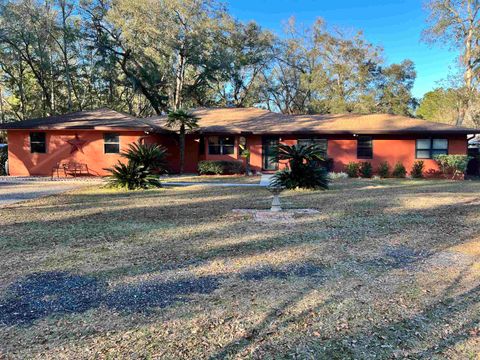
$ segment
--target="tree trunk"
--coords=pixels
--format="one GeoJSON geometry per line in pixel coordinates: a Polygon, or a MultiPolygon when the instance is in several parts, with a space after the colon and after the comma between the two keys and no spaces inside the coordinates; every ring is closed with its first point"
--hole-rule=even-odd
{"type": "Polygon", "coordinates": [[[19,73],[20,71],[19,77],[19,81],[18,85],[20,96],[21,107],[22,119],[23,121],[26,117],[26,100],[24,86],[24,71],[23,62],[20,58],[18,61],[19,65],[19,73]]]}
{"type": "Polygon", "coordinates": [[[4,106],[2,89],[0,86],[0,122],[2,125],[5,121],[5,115],[4,106]]]}
{"type": "Polygon", "coordinates": [[[181,107],[182,103],[182,98],[181,100],[182,94],[184,81],[185,71],[185,64],[186,60],[183,48],[182,48],[179,53],[176,75],[176,80],[174,98],[173,110],[177,110],[181,107]]]}
{"type": "Polygon", "coordinates": [[[62,20],[63,42],[63,47],[62,51],[64,60],[64,67],[67,86],[67,99],[68,111],[71,112],[73,107],[72,96],[72,83],[71,79],[70,68],[68,58],[67,30],[67,26],[66,21],[67,21],[66,8],[66,1],[61,1],[60,3],[62,15],[62,20]]]}

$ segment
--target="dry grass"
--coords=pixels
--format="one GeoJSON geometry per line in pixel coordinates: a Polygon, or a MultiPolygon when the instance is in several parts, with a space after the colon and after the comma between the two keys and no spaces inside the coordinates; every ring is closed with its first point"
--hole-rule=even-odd
{"type": "Polygon", "coordinates": [[[313,208],[321,211],[317,214],[297,217],[291,224],[280,223],[264,224],[231,213],[234,208],[267,208],[270,195],[262,188],[209,188],[197,186],[128,193],[93,187],[0,209],[0,322],[0,350],[6,358],[162,358],[172,359],[231,358],[311,358],[340,359],[441,358],[476,359],[480,350],[480,245],[479,182],[346,180],[338,182],[327,192],[291,191],[283,195],[284,205],[291,208],[313,208]],[[18,305],[35,310],[30,313],[6,314],[5,307],[18,305]],[[54,287],[65,286],[66,291],[55,294],[54,287]]]}
{"type": "Polygon", "coordinates": [[[237,183],[256,184],[260,183],[261,176],[230,175],[181,175],[183,176],[175,175],[169,176],[162,176],[162,181],[167,182],[183,182],[196,183],[200,182],[213,183],[237,183]]]}

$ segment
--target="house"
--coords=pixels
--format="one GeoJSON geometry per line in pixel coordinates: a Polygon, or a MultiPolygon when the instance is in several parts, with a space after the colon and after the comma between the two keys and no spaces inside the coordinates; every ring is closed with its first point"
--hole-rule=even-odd
{"type": "MultiPolygon", "coordinates": [[[[323,147],[328,157],[333,159],[333,171],[343,171],[346,164],[352,161],[370,161],[375,169],[381,162],[388,161],[392,166],[397,162],[402,162],[409,171],[416,159],[424,160],[426,171],[438,169],[433,157],[437,154],[467,154],[468,135],[480,133],[480,130],[454,126],[390,114],[290,115],[280,114],[256,108],[206,108],[193,111],[199,119],[199,128],[186,137],[185,172],[195,172],[200,160],[233,160],[246,161],[241,155],[241,149],[250,149],[250,164],[253,171],[275,171],[280,165],[275,160],[274,149],[277,144],[316,143],[323,147]]],[[[54,168],[61,162],[74,162],[88,164],[88,174],[102,176],[109,174],[104,170],[122,159],[120,153],[134,142],[157,143],[167,147],[169,154],[168,162],[172,172],[179,171],[178,135],[166,126],[166,115],[142,119],[107,109],[99,109],[4,124],[0,124],[0,129],[8,132],[10,175],[51,175],[54,168]]]]}

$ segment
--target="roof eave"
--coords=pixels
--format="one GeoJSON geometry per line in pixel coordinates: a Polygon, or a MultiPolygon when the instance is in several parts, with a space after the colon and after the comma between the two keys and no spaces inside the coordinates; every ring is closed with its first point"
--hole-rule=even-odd
{"type": "Polygon", "coordinates": [[[258,131],[234,130],[229,130],[225,129],[219,130],[214,130],[202,129],[196,132],[203,135],[279,135],[292,134],[299,135],[297,134],[328,135],[351,135],[349,136],[358,135],[412,135],[427,134],[436,135],[434,134],[443,135],[459,135],[480,134],[480,129],[476,129],[432,130],[359,130],[355,131],[347,130],[329,130],[325,131],[319,130],[309,130],[305,129],[293,130],[258,131]]]}

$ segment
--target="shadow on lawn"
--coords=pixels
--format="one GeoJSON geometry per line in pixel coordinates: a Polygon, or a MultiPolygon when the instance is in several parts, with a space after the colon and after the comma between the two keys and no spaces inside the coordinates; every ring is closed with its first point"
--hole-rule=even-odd
{"type": "MultiPolygon", "coordinates": [[[[50,316],[80,313],[103,306],[117,311],[134,312],[147,312],[152,309],[168,307],[176,302],[185,302],[189,300],[187,295],[198,294],[210,294],[220,286],[220,281],[228,277],[224,275],[214,276],[195,277],[172,281],[147,281],[136,284],[121,285],[110,290],[105,282],[91,276],[73,274],[65,272],[44,272],[31,274],[10,285],[0,303],[0,324],[11,325],[30,325],[36,320],[50,316]]],[[[246,281],[258,281],[267,278],[287,279],[291,277],[314,277],[318,280],[324,269],[308,262],[303,264],[293,264],[279,268],[269,267],[263,267],[257,270],[250,270],[235,276],[246,281]]]]}
{"type": "Polygon", "coordinates": [[[166,282],[147,282],[136,285],[125,285],[110,291],[105,283],[91,276],[77,275],[64,272],[47,272],[45,273],[34,273],[12,284],[7,290],[4,298],[0,300],[0,323],[7,325],[28,325],[39,319],[55,315],[80,313],[102,306],[121,311],[130,311],[141,312],[150,310],[154,308],[164,308],[178,301],[187,301],[186,296],[192,294],[207,294],[213,292],[219,285],[220,277],[202,277],[166,282]]]}
{"type": "MultiPolygon", "coordinates": [[[[452,290],[458,286],[464,273],[463,271],[436,301],[426,306],[412,316],[380,323],[369,323],[357,328],[337,331],[336,335],[324,337],[320,334],[312,335],[301,334],[301,346],[310,354],[315,354],[315,358],[336,359],[362,359],[379,358],[383,359],[402,358],[429,359],[435,355],[439,355],[465,340],[477,336],[480,315],[469,318],[464,315],[467,311],[477,308],[480,294],[480,285],[457,295],[451,295],[452,290]],[[458,322],[455,326],[451,325],[456,317],[458,322]]],[[[271,342],[265,341],[278,329],[294,323],[300,323],[322,309],[346,300],[341,294],[334,294],[319,305],[294,315],[288,315],[287,309],[293,308],[303,300],[309,289],[303,289],[269,312],[258,324],[246,331],[247,335],[235,339],[221,348],[218,352],[210,356],[210,360],[216,359],[233,358],[245,355],[243,351],[255,344],[253,353],[247,353],[254,358],[261,358],[261,354],[280,353],[284,351],[281,338],[271,342]]],[[[296,355],[295,349],[288,348],[289,354],[296,355]]]]}

